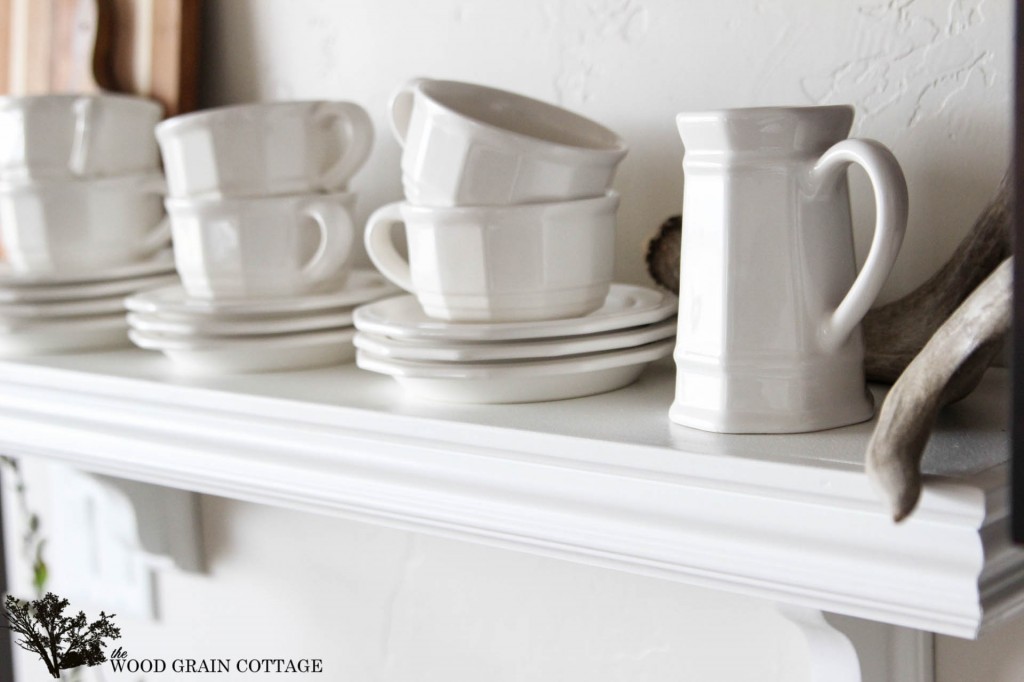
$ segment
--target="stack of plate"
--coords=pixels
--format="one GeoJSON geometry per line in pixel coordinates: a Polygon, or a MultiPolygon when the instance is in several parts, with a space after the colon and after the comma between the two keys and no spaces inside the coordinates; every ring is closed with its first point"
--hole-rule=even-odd
{"type": "Polygon", "coordinates": [[[8,357],[50,353],[96,350],[128,345],[124,300],[125,296],[147,288],[165,285],[177,281],[171,252],[167,251],[141,262],[103,268],[88,272],[44,274],[17,273],[0,263],[0,354],[8,357]]]}
{"type": "Polygon", "coordinates": [[[440,401],[470,403],[511,403],[564,399],[614,390],[634,382],[649,362],[670,355],[674,346],[676,297],[645,287],[614,284],[603,307],[583,317],[539,321],[494,323],[449,323],[427,317],[413,295],[398,296],[359,307],[355,312],[357,363],[363,369],[391,375],[411,394],[440,401]]]}
{"type": "Polygon", "coordinates": [[[395,293],[395,288],[374,271],[356,269],[338,290],[300,296],[259,299],[204,299],[188,296],[181,286],[172,286],[140,293],[126,299],[130,339],[140,348],[161,351],[185,371],[207,374],[293,370],[335,364],[351,360],[354,355],[352,317],[353,307],[395,293]]]}

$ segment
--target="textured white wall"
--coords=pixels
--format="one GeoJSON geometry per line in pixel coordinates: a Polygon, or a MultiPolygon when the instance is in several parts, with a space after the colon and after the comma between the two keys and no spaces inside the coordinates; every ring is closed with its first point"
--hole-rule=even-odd
{"type": "MultiPolygon", "coordinates": [[[[372,159],[355,184],[363,196],[362,213],[400,196],[399,148],[387,130],[384,117],[389,93],[413,75],[480,81],[561,104],[610,126],[626,139],[632,150],[620,167],[616,185],[621,194],[618,277],[628,281],[647,281],[642,261],[642,242],[667,216],[680,211],[682,193],[681,146],[673,121],[678,111],[740,106],[851,103],[857,107],[855,134],[877,138],[891,147],[905,168],[911,192],[911,222],[905,244],[884,298],[905,292],[934,270],[947,258],[1002,176],[1009,154],[1011,0],[523,0],[337,1],[333,0],[210,2],[205,99],[208,104],[287,98],[342,98],[364,104],[377,122],[379,137],[372,159]]],[[[855,173],[856,242],[862,259],[869,244],[872,218],[866,183],[855,173]]]]}
{"type": "MultiPolygon", "coordinates": [[[[678,212],[682,194],[681,147],[672,120],[677,111],[735,106],[851,102],[858,110],[856,132],[890,144],[908,174],[912,203],[911,226],[887,295],[904,292],[945,260],[1000,178],[1009,156],[1011,0],[465,0],[288,0],[208,0],[204,90],[207,104],[293,98],[341,98],[360,102],[371,112],[380,132],[370,163],[353,184],[362,196],[361,214],[400,196],[398,146],[385,131],[384,114],[391,89],[415,74],[478,81],[559,103],[617,129],[632,147],[615,183],[622,195],[618,274],[624,280],[644,282],[642,242],[667,216],[678,212]]],[[[155,624],[123,620],[126,649],[168,656],[310,655],[327,659],[332,680],[408,682],[708,680],[712,669],[734,681],[805,680],[807,659],[797,632],[762,602],[407,533],[206,497],[204,535],[211,562],[209,576],[166,575],[158,587],[164,616],[155,624]]],[[[1022,665],[1011,635],[979,644],[939,640],[940,682],[1018,682],[1022,665]],[[972,661],[988,665],[984,678],[971,677],[972,661]]],[[[870,209],[860,200],[856,240],[862,256],[870,236],[870,209]]],[[[33,663],[18,682],[42,682],[33,663]]],[[[867,188],[855,177],[855,194],[864,198],[867,188]]]]}

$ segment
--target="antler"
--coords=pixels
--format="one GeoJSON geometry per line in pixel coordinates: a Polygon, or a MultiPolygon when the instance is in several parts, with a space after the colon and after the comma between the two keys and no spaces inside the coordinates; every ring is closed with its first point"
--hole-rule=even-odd
{"type": "Polygon", "coordinates": [[[971,384],[987,367],[1009,328],[1011,315],[1012,258],[1007,258],[956,310],[931,338],[922,350],[910,363],[889,392],[880,410],[878,422],[867,449],[866,470],[871,479],[887,496],[894,520],[901,521],[913,511],[921,494],[920,462],[938,411],[944,405],[962,396],[966,384],[971,384]]]}
{"type": "Polygon", "coordinates": [[[1007,172],[994,197],[981,213],[948,262],[916,289],[902,298],[869,311],[862,323],[865,347],[865,370],[868,380],[891,383],[895,381],[949,316],[1010,253],[1010,176],[1007,172]]]}

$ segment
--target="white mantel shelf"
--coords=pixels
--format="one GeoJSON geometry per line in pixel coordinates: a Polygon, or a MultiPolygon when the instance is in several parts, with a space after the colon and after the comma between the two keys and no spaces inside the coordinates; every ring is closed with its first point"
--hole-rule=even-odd
{"type": "Polygon", "coordinates": [[[861,459],[872,424],[796,436],[722,436],[670,424],[667,416],[675,378],[671,362],[656,363],[634,386],[599,396],[551,403],[505,406],[457,406],[423,402],[406,397],[392,380],[347,366],[304,372],[207,379],[180,378],[161,355],[129,350],[0,363],[0,450],[9,455],[51,458],[94,472],[249,501],[353,518],[676,580],[929,631],[970,637],[1024,609],[1024,553],[1009,545],[1006,421],[1008,378],[1003,370],[991,370],[976,394],[943,414],[925,460],[930,477],[918,511],[907,524],[893,525],[862,471],[861,459]]]}

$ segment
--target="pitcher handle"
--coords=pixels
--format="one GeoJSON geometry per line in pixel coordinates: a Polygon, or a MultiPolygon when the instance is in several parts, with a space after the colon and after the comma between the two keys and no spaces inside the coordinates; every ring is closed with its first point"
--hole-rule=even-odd
{"type": "Polygon", "coordinates": [[[822,155],[811,172],[812,180],[818,188],[826,189],[845,179],[844,173],[849,164],[856,163],[866,171],[873,189],[876,203],[876,221],[871,246],[864,264],[844,298],[832,314],[825,319],[820,329],[819,338],[825,351],[834,351],[845,342],[870,308],[880,292],[893,266],[902,243],[908,219],[908,191],[903,173],[895,157],[885,146],[874,140],[853,138],[841,141],[833,146],[822,155]]]}

